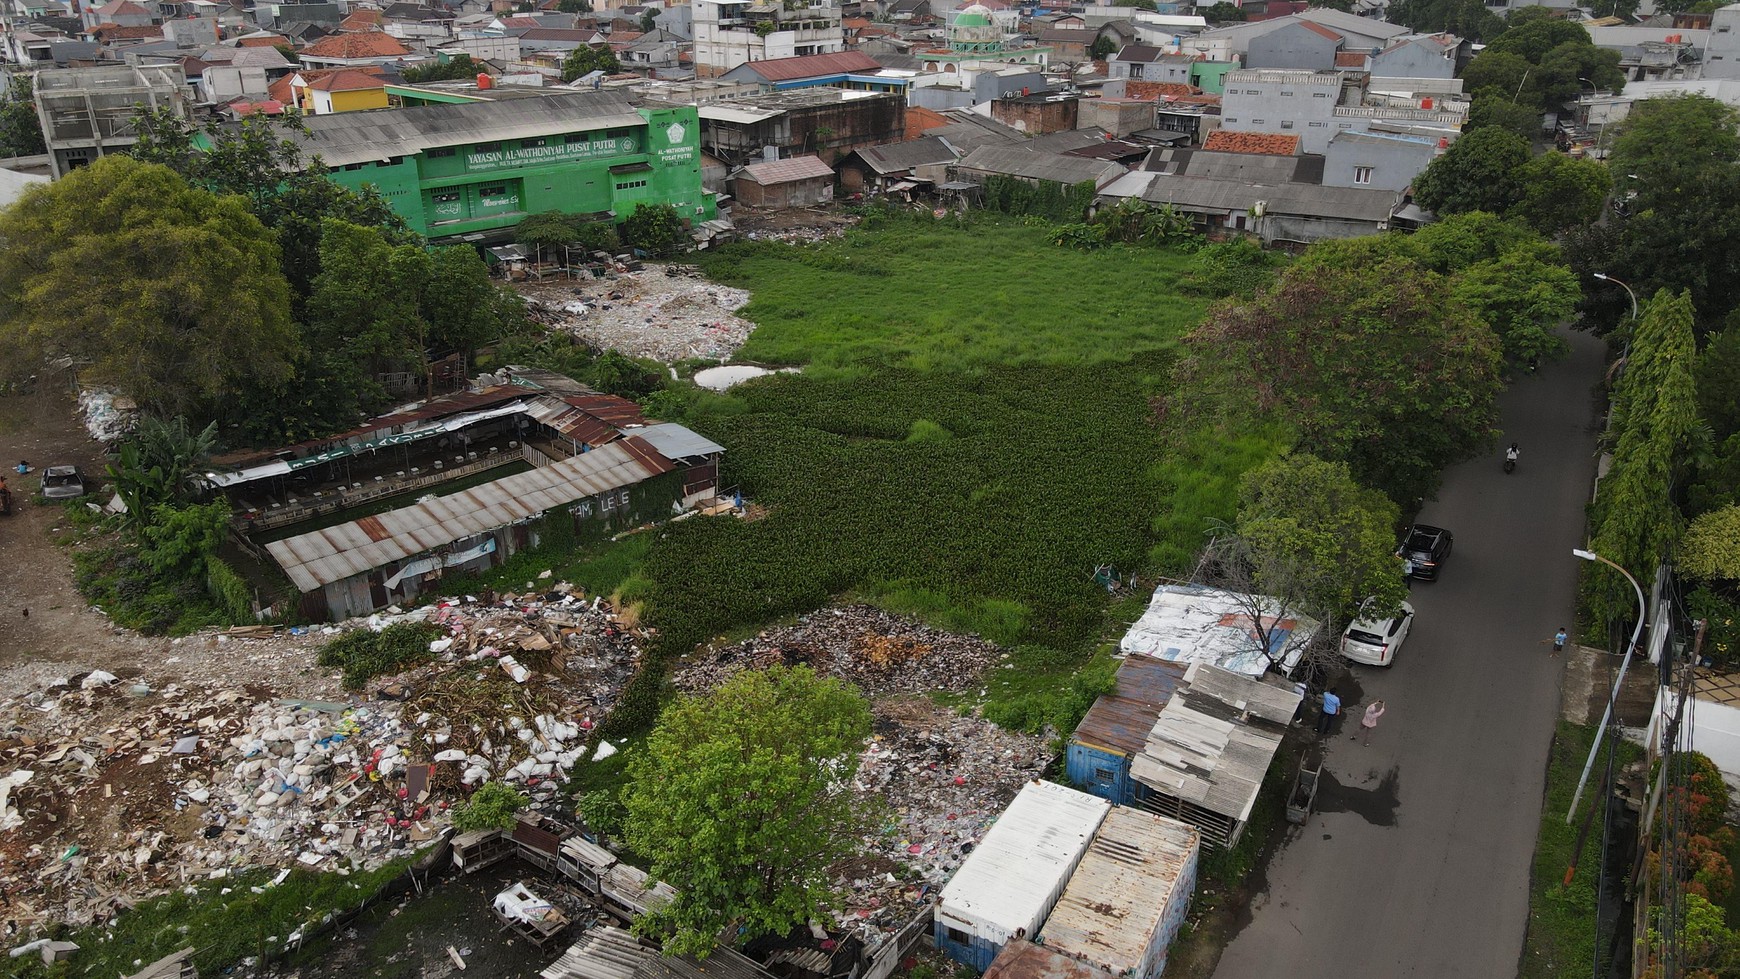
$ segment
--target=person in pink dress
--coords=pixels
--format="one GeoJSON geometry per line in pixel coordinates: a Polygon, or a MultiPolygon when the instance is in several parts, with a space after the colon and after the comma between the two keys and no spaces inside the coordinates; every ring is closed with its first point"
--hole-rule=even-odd
{"type": "Polygon", "coordinates": [[[1386,711],[1386,706],[1383,700],[1376,700],[1367,706],[1360,723],[1363,730],[1363,745],[1369,746],[1371,734],[1386,711]]]}

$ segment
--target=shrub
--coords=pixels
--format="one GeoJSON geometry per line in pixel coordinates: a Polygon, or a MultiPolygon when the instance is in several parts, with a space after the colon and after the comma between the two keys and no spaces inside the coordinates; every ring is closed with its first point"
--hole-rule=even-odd
{"type": "Polygon", "coordinates": [[[621,225],[621,234],[627,242],[655,257],[666,258],[680,254],[687,250],[690,240],[681,218],[672,205],[639,205],[621,225]]]}
{"type": "Polygon", "coordinates": [[[254,620],[253,591],[242,578],[225,562],[214,555],[207,559],[207,588],[211,597],[226,614],[237,624],[247,623],[254,620]]]}
{"type": "Polygon", "coordinates": [[[365,629],[352,630],[328,642],[318,654],[317,661],[320,666],[342,668],[345,688],[353,690],[361,690],[372,677],[399,673],[412,666],[433,659],[427,644],[446,633],[441,627],[421,622],[405,622],[388,626],[378,633],[365,629]]]}
{"type": "Polygon", "coordinates": [[[511,829],[515,822],[515,814],[529,802],[528,798],[511,787],[501,783],[490,781],[483,784],[468,801],[454,807],[453,824],[456,830],[463,832],[492,829],[511,829]]]}
{"type": "Polygon", "coordinates": [[[1740,605],[1725,595],[1706,587],[1698,587],[1686,599],[1692,616],[1705,620],[1708,624],[1701,654],[1716,663],[1727,664],[1740,660],[1740,605]]]}
{"type": "Polygon", "coordinates": [[[1180,281],[1181,288],[1186,292],[1218,299],[1235,296],[1247,299],[1274,282],[1278,269],[1287,261],[1282,254],[1265,250],[1256,242],[1243,237],[1209,245],[1198,251],[1192,260],[1190,269],[1180,281]]]}

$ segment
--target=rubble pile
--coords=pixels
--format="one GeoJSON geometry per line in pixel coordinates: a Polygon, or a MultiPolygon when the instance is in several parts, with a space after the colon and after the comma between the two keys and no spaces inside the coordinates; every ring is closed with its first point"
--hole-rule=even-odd
{"type": "Polygon", "coordinates": [[[537,283],[514,283],[526,297],[528,310],[539,322],[568,332],[598,349],[616,349],[628,355],[672,362],[693,358],[726,360],[746,342],[754,325],[734,314],[751,299],[747,291],[718,285],[686,273],[667,275],[657,265],[638,272],[626,272],[604,279],[545,280],[537,283]]]}
{"type": "Polygon", "coordinates": [[[873,704],[877,728],[862,754],[855,789],[884,801],[887,818],[877,834],[865,838],[865,851],[872,857],[846,869],[845,886],[851,897],[841,919],[869,941],[874,934],[892,931],[910,919],[943,884],[1025,783],[1040,776],[1054,755],[1045,737],[1010,732],[980,718],[954,713],[922,697],[888,697],[873,704]]]}
{"type": "Polygon", "coordinates": [[[56,922],[90,924],[150,892],[252,868],[301,866],[345,873],[407,855],[445,830],[450,806],[487,779],[518,785],[538,809],[558,805],[562,774],[587,752],[590,732],[638,666],[646,633],[623,624],[606,603],[559,583],[550,593],[471,600],[369,618],[369,627],[418,618],[442,625],[448,634],[430,643],[438,661],[372,683],[374,698],[335,702],[282,698],[274,689],[231,683],[171,683],[159,690],[97,670],[0,704],[0,917],[28,927],[56,922]]]}
{"type": "Polygon", "coordinates": [[[709,652],[674,677],[677,688],[692,692],[713,689],[741,670],[806,663],[819,673],[849,680],[871,695],[965,690],[974,687],[981,672],[1005,658],[1005,653],[996,645],[973,636],[946,632],[868,605],[861,604],[823,609],[799,619],[795,625],[768,630],[749,640],[709,652]]]}
{"type": "Polygon", "coordinates": [[[135,403],[110,391],[95,389],[81,389],[78,395],[79,410],[84,417],[84,423],[87,431],[93,439],[106,444],[114,444],[132,433],[137,426],[139,413],[135,403]]]}

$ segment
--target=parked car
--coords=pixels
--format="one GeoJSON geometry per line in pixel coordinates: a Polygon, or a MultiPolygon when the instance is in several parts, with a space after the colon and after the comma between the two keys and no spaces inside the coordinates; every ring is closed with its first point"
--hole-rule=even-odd
{"type": "Polygon", "coordinates": [[[49,499],[70,499],[82,496],[85,492],[84,480],[80,471],[76,466],[51,466],[43,471],[41,487],[42,495],[49,499]]]}
{"type": "Polygon", "coordinates": [[[1423,580],[1435,580],[1451,552],[1453,544],[1453,533],[1443,528],[1416,523],[1410,530],[1398,553],[1404,560],[1404,573],[1408,576],[1423,580]]]}
{"type": "Polygon", "coordinates": [[[1366,618],[1364,605],[1358,618],[1345,629],[1341,643],[1341,653],[1348,660],[1365,665],[1384,666],[1391,665],[1398,650],[1408,636],[1415,613],[1411,604],[1404,602],[1399,613],[1392,617],[1366,618]]]}

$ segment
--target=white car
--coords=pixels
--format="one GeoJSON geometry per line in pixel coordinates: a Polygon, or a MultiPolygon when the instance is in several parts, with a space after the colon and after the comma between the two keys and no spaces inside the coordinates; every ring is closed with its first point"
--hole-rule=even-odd
{"type": "Polygon", "coordinates": [[[1369,619],[1362,617],[1349,624],[1342,637],[1340,651],[1347,660],[1364,665],[1387,666],[1392,664],[1396,653],[1409,633],[1415,614],[1411,604],[1404,602],[1398,615],[1392,617],[1369,619]]]}

